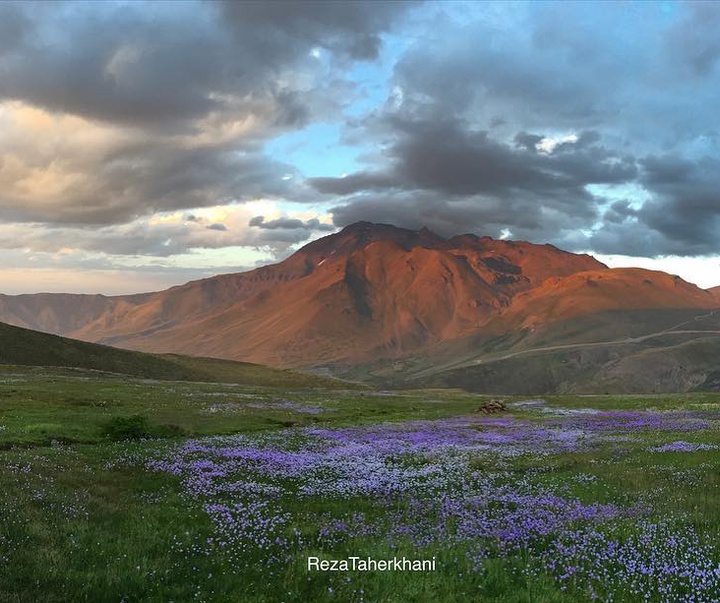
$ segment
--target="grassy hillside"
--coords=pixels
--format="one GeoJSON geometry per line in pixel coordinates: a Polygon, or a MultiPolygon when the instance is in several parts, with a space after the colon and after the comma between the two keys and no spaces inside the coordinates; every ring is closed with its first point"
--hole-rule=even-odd
{"type": "Polygon", "coordinates": [[[720,313],[703,309],[654,309],[649,310],[609,311],[507,333],[498,337],[475,337],[438,347],[428,354],[384,363],[379,362],[346,370],[343,376],[387,387],[461,387],[475,392],[525,395],[573,392],[580,393],[666,393],[720,388],[720,313]]]}
{"type": "Polygon", "coordinates": [[[453,386],[476,392],[521,395],[576,393],[616,394],[621,393],[671,393],[715,388],[720,369],[720,335],[699,336],[688,334],[663,336],[639,342],[574,345],[559,349],[523,351],[511,356],[479,361],[473,365],[447,370],[432,376],[407,381],[406,385],[441,387],[453,386]]]}
{"type": "Polygon", "coordinates": [[[655,333],[684,330],[720,330],[720,314],[715,310],[688,308],[648,308],[650,309],[616,310],[600,312],[546,325],[539,325],[532,331],[523,333],[522,339],[510,346],[497,346],[497,350],[506,349],[510,350],[529,349],[545,346],[606,341],[620,341],[627,338],[634,338],[655,333]]]}
{"type": "Polygon", "coordinates": [[[162,380],[242,383],[252,385],[306,388],[310,387],[337,388],[352,388],[358,386],[341,381],[253,364],[221,360],[170,355],[158,355],[129,351],[70,339],[29,330],[0,323],[0,364],[76,368],[115,373],[136,377],[162,380]]]}

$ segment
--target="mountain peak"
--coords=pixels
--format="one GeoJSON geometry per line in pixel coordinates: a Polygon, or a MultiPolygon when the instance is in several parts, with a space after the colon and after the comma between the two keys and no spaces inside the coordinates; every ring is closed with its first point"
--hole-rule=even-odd
{"type": "Polygon", "coordinates": [[[361,233],[367,235],[388,237],[394,234],[399,237],[416,235],[415,236],[433,237],[431,238],[445,240],[425,226],[418,230],[410,229],[386,223],[377,223],[366,221],[357,221],[345,227],[337,234],[348,233],[361,233]]]}
{"type": "Polygon", "coordinates": [[[312,242],[300,249],[298,253],[311,256],[348,255],[375,242],[392,242],[407,250],[417,246],[434,247],[442,245],[446,240],[425,227],[418,231],[399,227],[389,224],[358,221],[345,227],[339,232],[323,237],[312,242]]]}

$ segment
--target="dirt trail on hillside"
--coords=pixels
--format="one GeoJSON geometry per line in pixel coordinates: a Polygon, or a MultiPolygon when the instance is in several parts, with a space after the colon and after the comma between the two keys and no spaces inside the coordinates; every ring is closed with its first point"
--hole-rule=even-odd
{"type": "Polygon", "coordinates": [[[670,335],[699,334],[709,334],[720,335],[720,330],[694,330],[686,329],[676,330],[678,328],[714,315],[719,311],[714,310],[706,314],[699,315],[660,331],[640,336],[607,341],[553,345],[520,350],[497,356],[488,355],[487,357],[474,358],[449,365],[439,370],[427,369],[413,375],[413,379],[450,370],[493,363],[520,356],[525,355],[571,349],[638,343],[654,338],[670,335]]]}

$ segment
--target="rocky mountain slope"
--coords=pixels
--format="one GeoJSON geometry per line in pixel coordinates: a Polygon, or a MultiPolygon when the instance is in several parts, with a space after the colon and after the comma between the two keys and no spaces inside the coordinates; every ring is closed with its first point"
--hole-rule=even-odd
{"type": "MultiPolygon", "coordinates": [[[[422,376],[450,370],[471,373],[470,366],[489,354],[509,354],[550,344],[586,344],[647,335],[672,326],[676,315],[691,321],[720,307],[719,291],[705,291],[673,275],[640,269],[610,269],[590,256],[573,254],[551,246],[465,235],[445,239],[425,229],[412,231],[387,225],[358,222],[335,234],[313,241],[282,262],[243,273],[216,276],[155,293],[116,297],[51,294],[0,297],[0,321],[95,342],[150,352],[169,352],[255,362],[276,366],[351,371],[357,376],[422,376]],[[606,320],[608,313],[615,313],[617,320],[606,320]]],[[[702,328],[713,331],[714,321],[702,328]]]]}

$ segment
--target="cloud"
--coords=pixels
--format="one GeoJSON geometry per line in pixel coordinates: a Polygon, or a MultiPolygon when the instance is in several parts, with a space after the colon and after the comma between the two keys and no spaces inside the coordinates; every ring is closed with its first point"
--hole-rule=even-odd
{"type": "Polygon", "coordinates": [[[336,225],[343,226],[360,219],[392,223],[414,228],[426,225],[448,235],[469,230],[498,237],[506,227],[516,236],[539,242],[549,241],[561,247],[576,251],[592,249],[600,253],[646,256],[671,255],[698,255],[720,253],[720,161],[712,157],[689,158],[681,154],[635,156],[603,145],[600,135],[593,130],[558,138],[545,145],[546,135],[518,132],[509,144],[493,139],[487,131],[475,131],[461,120],[400,122],[394,119],[395,140],[384,150],[385,167],[377,171],[368,170],[340,178],[313,178],[308,183],[321,193],[338,195],[339,201],[332,211],[336,225]],[[616,198],[611,192],[597,193],[598,188],[608,191],[631,184],[644,194],[641,198],[616,198]]]}
{"type": "Polygon", "coordinates": [[[110,224],[127,222],[139,216],[176,209],[190,209],[263,198],[287,198],[301,201],[309,197],[301,178],[289,181],[282,179],[287,173],[297,173],[293,167],[273,160],[259,152],[245,151],[222,142],[208,142],[201,136],[154,136],[143,130],[134,130],[66,115],[54,114],[19,103],[0,105],[0,125],[4,134],[0,138],[0,216],[3,220],[75,224],[110,224]]]}
{"type": "Polygon", "coordinates": [[[677,4],[669,14],[656,5],[611,5],[603,8],[572,5],[532,4],[515,11],[493,4],[482,11],[467,10],[462,19],[439,16],[428,36],[410,47],[396,63],[385,106],[351,125],[351,135],[378,149],[365,157],[365,167],[342,178],[313,178],[308,183],[319,193],[334,197],[333,220],[340,226],[358,219],[386,221],[415,228],[426,224],[448,234],[469,230],[498,237],[507,227],[515,237],[554,244],[571,250],[654,256],[720,253],[720,206],[718,168],[720,122],[713,107],[720,80],[717,64],[720,51],[714,26],[720,19],[720,10],[713,4],[677,4]]]}
{"type": "Polygon", "coordinates": [[[221,4],[223,13],[238,38],[253,40],[257,55],[264,61],[285,60],[292,56],[297,56],[300,50],[320,47],[357,60],[373,60],[377,58],[382,42],[379,34],[388,30],[397,18],[418,2],[414,1],[380,1],[369,4],[360,0],[353,0],[342,2],[328,2],[321,0],[307,0],[300,2],[293,0],[281,0],[270,2],[255,0],[236,2],[229,0],[221,4]]]}
{"type": "Polygon", "coordinates": [[[716,253],[720,251],[720,161],[715,157],[705,157],[690,163],[685,159],[677,157],[650,157],[643,162],[644,172],[641,181],[653,195],[652,201],[647,203],[637,212],[638,220],[663,235],[667,243],[661,252],[679,254],[716,253]]]}
{"type": "Polygon", "coordinates": [[[317,218],[310,219],[305,221],[298,219],[285,217],[272,220],[266,221],[264,216],[254,216],[248,223],[250,227],[254,227],[266,230],[295,230],[318,231],[330,232],[336,229],[330,224],[321,223],[317,218]]]}
{"type": "Polygon", "coordinates": [[[303,127],[320,115],[324,120],[350,89],[341,83],[353,61],[374,59],[381,45],[381,36],[413,4],[409,2],[343,3],[249,2],[218,3],[178,2],[172,4],[111,2],[80,5],[69,3],[5,3],[0,8],[0,220],[72,224],[117,224],[158,212],[267,198],[304,202],[312,199],[296,168],[268,157],[262,150],[267,141],[280,134],[303,127]],[[324,48],[328,59],[320,60],[311,51],[324,48]]]}
{"type": "Polygon", "coordinates": [[[280,217],[281,213],[272,202],[265,201],[246,205],[217,206],[198,210],[194,216],[175,211],[157,213],[149,217],[140,217],[128,223],[95,227],[64,225],[49,226],[41,223],[20,223],[0,224],[0,250],[15,250],[26,254],[41,253],[45,254],[84,253],[98,254],[103,257],[141,257],[170,258],[187,254],[229,248],[262,249],[266,260],[281,259],[297,244],[307,240],[315,233],[335,230],[332,226],[321,222],[316,218],[303,220],[289,217],[280,217]],[[279,217],[266,221],[260,229],[250,225],[253,214],[259,209],[271,212],[279,217]]]}
{"type": "Polygon", "coordinates": [[[363,190],[381,190],[394,187],[396,183],[396,179],[391,174],[374,172],[359,172],[351,175],[344,176],[340,178],[334,177],[318,177],[309,179],[309,184],[320,193],[334,195],[346,195],[363,190]]]}
{"type": "Polygon", "coordinates": [[[684,7],[686,11],[670,30],[667,41],[668,45],[668,52],[675,56],[682,72],[693,79],[711,77],[717,68],[720,59],[720,41],[717,34],[720,23],[720,7],[714,3],[702,2],[693,2],[684,7]]]}
{"type": "Polygon", "coordinates": [[[30,27],[30,22],[23,13],[22,5],[11,3],[3,3],[0,7],[0,57],[7,52],[12,50],[22,43],[25,36],[30,27]]]}
{"type": "Polygon", "coordinates": [[[384,152],[386,166],[381,172],[366,171],[340,178],[311,179],[308,183],[321,193],[343,195],[344,204],[339,204],[332,210],[336,224],[345,225],[355,219],[368,219],[415,227],[419,225],[435,226],[447,234],[473,230],[498,236],[507,227],[516,235],[538,240],[558,240],[566,230],[590,228],[598,218],[603,200],[592,194],[587,187],[593,184],[615,185],[635,180],[638,172],[636,161],[631,155],[616,153],[600,144],[599,136],[594,133],[582,133],[543,152],[539,146],[545,136],[520,132],[511,144],[496,140],[486,131],[475,130],[463,120],[425,121],[403,121],[393,118],[391,122],[396,129],[395,139],[384,152]]]}
{"type": "Polygon", "coordinates": [[[223,91],[225,78],[221,65],[231,48],[226,34],[215,24],[209,11],[203,11],[191,4],[176,4],[170,12],[150,3],[135,3],[123,6],[113,3],[97,4],[90,10],[79,10],[68,3],[58,3],[51,6],[23,5],[24,17],[31,22],[31,30],[0,62],[0,97],[23,101],[46,109],[117,122],[160,122],[202,116],[222,105],[210,93],[223,91]]]}
{"type": "Polygon", "coordinates": [[[648,192],[648,198],[637,207],[628,200],[618,200],[611,204],[605,212],[602,223],[593,233],[589,242],[593,249],[601,253],[643,256],[700,256],[720,253],[720,161],[713,157],[703,157],[693,160],[677,155],[651,155],[640,160],[640,174],[637,182],[648,192]]]}
{"type": "Polygon", "coordinates": [[[262,249],[267,260],[280,258],[309,238],[361,219],[417,228],[427,226],[447,235],[470,231],[498,236],[509,229],[514,236],[576,250],[643,255],[720,253],[720,164],[720,119],[715,108],[720,81],[719,7],[713,3],[646,4],[459,3],[279,1],[237,2],[126,3],[0,3],[0,248],[51,255],[64,248],[116,258],[143,255],[156,259],[217,253],[224,249],[262,249]],[[306,179],[289,154],[269,142],[290,134],[298,149],[311,148],[319,124],[328,126],[345,150],[323,175],[319,156],[307,161],[315,178],[306,179]]]}
{"type": "Polygon", "coordinates": [[[200,118],[218,112],[230,112],[242,101],[260,100],[273,106],[276,113],[288,122],[303,122],[308,113],[297,93],[308,92],[319,67],[310,50],[319,46],[340,57],[368,60],[376,57],[381,43],[380,34],[388,30],[394,21],[412,5],[408,2],[346,3],[262,1],[212,3],[174,2],[171,7],[150,2],[121,3],[107,2],[81,7],[69,3],[6,5],[2,9],[9,31],[18,32],[2,40],[5,51],[0,57],[0,98],[19,100],[47,109],[115,122],[141,124],[146,127],[200,118]]]}

